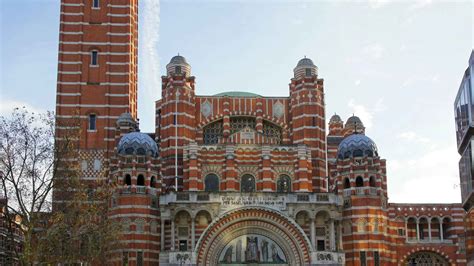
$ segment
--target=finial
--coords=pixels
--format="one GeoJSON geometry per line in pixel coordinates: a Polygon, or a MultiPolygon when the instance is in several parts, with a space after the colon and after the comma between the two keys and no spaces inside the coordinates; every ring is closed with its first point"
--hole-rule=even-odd
{"type": "Polygon", "coordinates": [[[306,58],[306,55],[304,55],[304,58],[306,58]]]}
{"type": "Polygon", "coordinates": [[[177,55],[179,56],[180,55],[178,51],[177,55]]]}

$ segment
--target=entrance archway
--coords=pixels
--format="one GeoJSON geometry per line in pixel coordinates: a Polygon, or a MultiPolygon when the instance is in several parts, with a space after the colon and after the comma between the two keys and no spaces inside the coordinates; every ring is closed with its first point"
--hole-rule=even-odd
{"type": "Polygon", "coordinates": [[[413,253],[408,256],[404,264],[405,265],[410,266],[414,265],[419,266],[446,266],[450,265],[447,259],[435,252],[429,251],[419,251],[414,253],[413,253]]]}
{"type": "Polygon", "coordinates": [[[202,235],[197,244],[197,265],[237,265],[249,263],[253,265],[263,264],[300,265],[306,265],[310,263],[311,246],[309,241],[299,226],[291,220],[276,211],[264,208],[251,207],[234,210],[227,213],[212,223],[202,235]]]}

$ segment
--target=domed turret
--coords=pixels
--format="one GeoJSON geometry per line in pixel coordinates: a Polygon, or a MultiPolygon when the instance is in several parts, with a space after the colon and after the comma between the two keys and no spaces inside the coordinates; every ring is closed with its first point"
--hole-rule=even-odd
{"type": "Polygon", "coordinates": [[[378,157],[378,150],[376,145],[374,141],[368,137],[364,135],[360,134],[354,134],[347,137],[339,144],[338,151],[338,158],[343,159],[357,157],[378,157]]]}
{"type": "Polygon", "coordinates": [[[136,123],[137,124],[135,120],[130,113],[126,112],[127,113],[122,113],[118,118],[116,122],[117,126],[131,126],[136,127],[136,123]]]}
{"type": "Polygon", "coordinates": [[[311,59],[305,57],[299,61],[297,65],[294,69],[294,77],[297,78],[301,78],[307,76],[319,75],[318,74],[318,69],[311,59]]]}
{"type": "Polygon", "coordinates": [[[328,123],[333,124],[338,123],[342,123],[342,120],[340,116],[336,114],[335,114],[330,118],[330,122],[328,123]]]}
{"type": "Polygon", "coordinates": [[[158,157],[158,148],[156,142],[148,135],[144,133],[138,132],[132,132],[123,136],[120,140],[117,146],[117,150],[119,154],[124,155],[149,155],[154,157],[158,157]]]}
{"type": "Polygon", "coordinates": [[[344,129],[345,135],[347,136],[354,133],[359,133],[364,134],[365,132],[365,127],[363,123],[359,117],[352,115],[354,116],[349,117],[345,124],[344,129]]]}
{"type": "Polygon", "coordinates": [[[178,55],[173,57],[167,65],[166,67],[167,69],[167,74],[168,76],[173,75],[183,75],[187,77],[191,75],[191,67],[188,63],[184,56],[178,55]]]}

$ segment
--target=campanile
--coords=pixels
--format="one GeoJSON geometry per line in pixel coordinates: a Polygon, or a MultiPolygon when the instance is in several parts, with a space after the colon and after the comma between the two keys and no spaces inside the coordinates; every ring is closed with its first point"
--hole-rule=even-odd
{"type": "MultiPolygon", "coordinates": [[[[60,30],[59,43],[57,95],[56,113],[58,122],[79,117],[80,125],[79,145],[80,149],[79,162],[83,177],[94,179],[99,175],[115,146],[114,130],[117,118],[124,112],[128,112],[135,120],[137,116],[137,84],[138,30],[138,0],[61,0],[60,30]]],[[[61,136],[61,128],[58,128],[57,137],[61,136]]]]}

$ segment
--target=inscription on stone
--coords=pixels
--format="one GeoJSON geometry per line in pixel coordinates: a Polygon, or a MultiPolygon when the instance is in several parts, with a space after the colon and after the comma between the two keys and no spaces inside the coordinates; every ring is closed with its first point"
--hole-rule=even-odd
{"type": "Polygon", "coordinates": [[[241,132],[241,139],[244,140],[253,140],[254,138],[254,132],[241,132]]]}
{"type": "Polygon", "coordinates": [[[243,207],[258,206],[265,207],[277,210],[285,210],[286,206],[285,197],[279,196],[263,196],[221,196],[221,207],[224,211],[229,210],[236,208],[243,207]]]}

